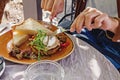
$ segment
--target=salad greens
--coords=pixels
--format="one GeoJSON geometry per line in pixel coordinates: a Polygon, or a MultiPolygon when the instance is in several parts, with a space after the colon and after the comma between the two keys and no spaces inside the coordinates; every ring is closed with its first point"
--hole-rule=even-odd
{"type": "Polygon", "coordinates": [[[34,47],[34,48],[38,50],[38,52],[42,50],[43,51],[47,51],[46,46],[43,42],[43,41],[47,35],[44,31],[40,30],[39,30],[37,34],[33,40],[31,41],[30,45],[34,47]]]}

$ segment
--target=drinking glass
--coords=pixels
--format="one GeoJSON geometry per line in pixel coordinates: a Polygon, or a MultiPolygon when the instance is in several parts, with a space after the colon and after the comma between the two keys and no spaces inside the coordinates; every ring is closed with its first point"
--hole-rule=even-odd
{"type": "Polygon", "coordinates": [[[64,76],[64,70],[59,63],[52,61],[46,60],[48,61],[39,61],[34,63],[29,66],[27,66],[29,67],[25,70],[24,75],[25,80],[63,80],[64,76]]]}

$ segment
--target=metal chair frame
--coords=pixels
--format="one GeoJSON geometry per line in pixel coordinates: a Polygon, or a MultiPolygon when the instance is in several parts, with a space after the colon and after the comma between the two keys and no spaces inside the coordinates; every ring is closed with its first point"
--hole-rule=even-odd
{"type": "Polygon", "coordinates": [[[69,20],[73,21],[75,12],[75,3],[74,5],[75,0],[72,0],[71,5],[71,12],[69,13],[67,13],[67,4],[68,0],[65,0],[65,3],[64,16],[59,20],[58,24],[59,24],[65,19],[68,17],[72,18],[69,20]]]}

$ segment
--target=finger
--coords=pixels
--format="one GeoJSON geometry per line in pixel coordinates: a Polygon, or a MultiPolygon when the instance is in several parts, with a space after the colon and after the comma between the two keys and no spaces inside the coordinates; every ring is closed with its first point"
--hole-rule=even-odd
{"type": "Polygon", "coordinates": [[[51,18],[55,18],[53,17],[57,16],[57,14],[61,13],[63,11],[64,7],[64,0],[61,0],[59,3],[58,0],[55,0],[51,11],[51,18]]]}
{"type": "Polygon", "coordinates": [[[50,17],[50,21],[51,20],[55,17],[56,17],[57,13],[57,11],[52,9],[50,17]]]}
{"type": "Polygon", "coordinates": [[[77,33],[80,33],[84,25],[84,19],[85,21],[84,16],[82,12],[78,17],[76,21],[75,30],[76,28],[77,33]]]}
{"type": "Polygon", "coordinates": [[[51,20],[57,15],[58,7],[58,3],[56,3],[56,0],[55,1],[53,4],[53,6],[51,12],[50,18],[51,20]]]}
{"type": "Polygon", "coordinates": [[[74,21],[71,26],[70,31],[73,32],[76,30],[78,34],[79,33],[80,33],[82,28],[83,28],[84,21],[84,17],[83,13],[87,12],[90,8],[87,8],[79,15],[78,16],[74,21]]]}
{"type": "Polygon", "coordinates": [[[99,16],[95,18],[94,23],[94,27],[93,25],[94,30],[96,28],[102,28],[103,24],[104,21],[106,17],[105,14],[103,14],[99,15],[99,16]]]}
{"type": "Polygon", "coordinates": [[[70,28],[70,31],[73,32],[75,31],[76,27],[76,23],[77,17],[72,24],[70,28]]]}
{"type": "Polygon", "coordinates": [[[88,30],[92,30],[91,24],[93,24],[95,18],[101,14],[102,13],[100,13],[95,10],[94,10],[90,12],[88,12],[85,16],[85,26],[88,30]]]}
{"type": "Polygon", "coordinates": [[[107,14],[102,14],[102,15],[98,17],[100,21],[100,23],[99,21],[97,25],[97,22],[95,22],[96,24],[94,25],[98,26],[102,26],[100,28],[104,30],[109,30],[107,29],[111,28],[111,22],[107,14]],[[102,25],[99,25],[100,24],[102,25]]]}
{"type": "Polygon", "coordinates": [[[85,15],[86,13],[90,8],[88,8],[84,10],[75,20],[71,26],[71,30],[70,28],[71,32],[74,32],[76,29],[77,33],[80,33],[84,25],[84,19],[85,21],[84,17],[84,13],[85,15]]]}
{"type": "Polygon", "coordinates": [[[58,3],[58,0],[55,0],[53,6],[53,8],[51,9],[58,11],[55,13],[59,13],[63,11],[64,7],[64,0],[60,0],[58,3]]]}
{"type": "Polygon", "coordinates": [[[45,0],[42,0],[41,3],[41,8],[43,9],[44,8],[45,0]]]}
{"type": "Polygon", "coordinates": [[[54,0],[48,0],[46,7],[46,10],[51,11],[54,3],[54,0]]]}
{"type": "Polygon", "coordinates": [[[83,11],[83,12],[87,12],[92,8],[88,7],[84,10],[83,11]]]}
{"type": "Polygon", "coordinates": [[[48,9],[46,9],[47,3],[47,2],[50,0],[44,0],[44,2],[43,9],[46,10],[48,9]]]}

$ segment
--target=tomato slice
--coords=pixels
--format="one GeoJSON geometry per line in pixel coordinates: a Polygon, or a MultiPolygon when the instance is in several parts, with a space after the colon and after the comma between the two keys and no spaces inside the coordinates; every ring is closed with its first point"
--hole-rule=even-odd
{"type": "Polygon", "coordinates": [[[64,42],[66,43],[62,43],[61,46],[62,47],[66,47],[71,43],[67,42],[64,42]]]}

